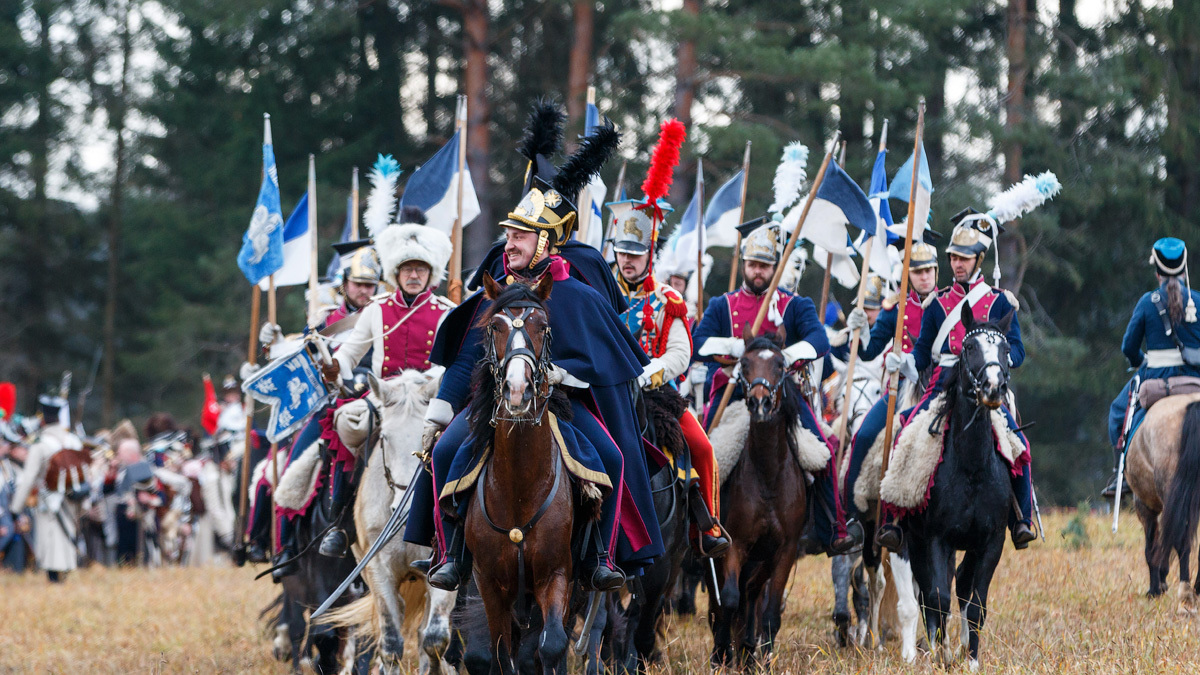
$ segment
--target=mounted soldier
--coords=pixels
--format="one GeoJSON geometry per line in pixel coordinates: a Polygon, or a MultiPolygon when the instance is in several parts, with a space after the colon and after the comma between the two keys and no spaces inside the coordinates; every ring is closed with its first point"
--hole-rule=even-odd
{"type": "MultiPolygon", "coordinates": [[[[1180,376],[1200,377],[1200,329],[1196,309],[1200,294],[1190,289],[1186,244],[1178,238],[1167,237],[1158,240],[1153,246],[1149,262],[1155,269],[1158,288],[1143,295],[1136,305],[1122,340],[1122,352],[1137,371],[1111,405],[1108,421],[1109,437],[1114,449],[1114,464],[1119,465],[1121,456],[1144,418],[1146,410],[1139,403],[1139,387],[1153,380],[1165,380],[1180,376]],[[1147,351],[1141,351],[1144,342],[1147,351]]],[[[1115,496],[1117,477],[1115,468],[1113,479],[1103,492],[1106,497],[1115,496]]],[[[1131,489],[1126,481],[1121,490],[1127,494],[1131,489]]],[[[1169,387],[1165,391],[1172,394],[1177,392],[1169,387]]]]}
{"type": "MultiPolygon", "coordinates": [[[[931,244],[913,242],[909,278],[909,295],[904,307],[902,349],[904,353],[911,353],[919,336],[926,300],[937,291],[938,260],[936,248],[931,244]]],[[[859,346],[859,358],[864,361],[871,361],[894,350],[893,342],[899,314],[899,293],[883,300],[875,321],[870,324],[869,333],[865,330],[869,322],[868,309],[855,307],[847,317],[847,331],[862,330],[859,346]]],[[[861,511],[854,503],[854,489],[864,461],[884,429],[887,415],[888,397],[886,393],[870,409],[853,437],[851,454],[844,481],[844,501],[848,510],[861,511]]],[[[900,391],[913,392],[918,385],[916,380],[911,381],[906,377],[902,382],[900,391]]],[[[850,351],[848,346],[834,347],[834,353],[841,358],[850,351]]]]}
{"type": "MultiPolygon", "coordinates": [[[[645,200],[628,200],[608,204],[614,222],[612,246],[616,259],[616,279],[630,306],[620,316],[625,325],[639,342],[651,361],[637,382],[647,394],[647,405],[651,405],[654,391],[666,396],[677,396],[676,381],[686,373],[691,363],[692,342],[688,319],[688,304],[677,289],[655,279],[651,262],[662,212],[671,212],[666,202],[659,202],[657,210],[645,200]]],[[[730,546],[719,524],[719,484],[716,464],[711,443],[696,417],[686,410],[677,418],[690,455],[692,474],[687,477],[692,524],[697,528],[695,547],[703,557],[716,557],[730,546]]]]}
{"type": "MultiPolygon", "coordinates": [[[[1004,230],[987,215],[966,208],[952,219],[955,226],[946,250],[954,279],[951,285],[924,299],[919,336],[911,351],[898,353],[894,350],[884,358],[889,373],[898,371],[911,382],[917,381],[919,374],[932,367],[927,388],[917,406],[901,413],[905,426],[943,394],[947,380],[959,358],[965,333],[961,318],[964,308],[968,307],[976,322],[1003,322],[1011,317],[1005,336],[1008,342],[1010,368],[1019,368],[1025,357],[1017,313],[1020,304],[1011,292],[988,285],[984,280],[982,270],[984,258],[998,232],[1004,230]]],[[[1013,469],[1018,474],[1011,477],[1013,492],[1021,512],[1009,515],[1014,545],[1019,549],[1025,548],[1036,536],[1032,528],[1033,510],[1030,462],[1024,461],[1013,469]]],[[[880,525],[876,541],[890,550],[901,550],[902,532],[884,508],[884,523],[880,525]]],[[[1028,442],[1018,429],[1009,403],[1002,406],[1009,430],[1019,439],[1025,450],[1021,457],[1028,458],[1028,442]]]]}
{"type": "MultiPolygon", "coordinates": [[[[618,316],[626,307],[608,266],[595,248],[569,240],[578,220],[572,199],[615,149],[620,137],[609,123],[581,141],[580,149],[559,170],[549,161],[560,145],[563,115],[556,105],[539,103],[531,117],[520,151],[529,163],[522,200],[500,224],[506,237],[489,252],[467,288],[479,288],[485,280],[495,279],[494,289],[514,284],[536,285],[550,275],[554,291],[544,302],[554,340],[549,346],[550,385],[567,395],[574,414],[569,424],[562,419],[564,459],[575,478],[601,487],[600,525],[584,543],[577,576],[586,586],[605,590],[619,587],[626,578],[616,565],[633,574],[663,553],[657,522],[639,515],[653,513],[646,454],[638,429],[632,392],[649,361],[618,316]]],[[[475,451],[468,415],[463,414],[471,399],[471,376],[485,357],[485,330],[478,325],[479,318],[490,316],[491,302],[479,291],[450,313],[437,334],[432,360],[447,367],[438,393],[427,409],[425,434],[433,480],[418,480],[404,540],[426,546],[436,537],[435,557],[441,562],[428,573],[430,585],[452,591],[472,568],[462,529],[462,520],[483,464],[475,451]]]]}
{"type": "MultiPolygon", "coordinates": [[[[743,398],[742,387],[727,373],[743,355],[746,343],[743,339],[764,301],[771,303],[759,334],[775,333],[784,335],[783,356],[788,368],[797,368],[822,357],[829,351],[829,342],[812,300],[777,288],[773,298],[765,298],[781,254],[779,225],[773,222],[743,233],[741,252],[743,283],[741,289],[709,300],[704,316],[693,331],[694,359],[709,364],[706,386],[710,391],[708,400],[719,400],[724,386],[737,386],[732,401],[743,398]]],[[[831,554],[847,553],[861,540],[860,531],[848,532],[834,483],[833,455],[831,450],[826,469],[815,474],[813,519],[814,533],[821,549],[831,554]]],[[[811,407],[805,401],[797,422],[828,446],[827,440],[811,407]]],[[[714,412],[711,405],[705,416],[706,427],[711,425],[714,412]]]]}

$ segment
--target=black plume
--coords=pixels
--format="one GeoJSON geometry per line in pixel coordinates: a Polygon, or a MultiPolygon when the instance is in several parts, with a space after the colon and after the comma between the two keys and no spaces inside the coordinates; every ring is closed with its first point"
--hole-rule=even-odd
{"type": "Polygon", "coordinates": [[[550,158],[559,151],[561,147],[566,116],[560,107],[552,101],[545,99],[538,99],[529,115],[522,139],[518,147],[519,153],[532,163],[538,154],[550,158]]]}
{"type": "Polygon", "coordinates": [[[415,224],[424,225],[428,222],[424,210],[416,206],[407,205],[402,207],[396,222],[403,224],[415,224]]]}
{"type": "Polygon", "coordinates": [[[611,121],[605,119],[601,126],[594,128],[591,135],[581,139],[577,151],[569,157],[559,169],[558,175],[554,178],[553,185],[557,191],[571,199],[575,199],[577,195],[615,152],[620,142],[620,136],[611,121]]]}

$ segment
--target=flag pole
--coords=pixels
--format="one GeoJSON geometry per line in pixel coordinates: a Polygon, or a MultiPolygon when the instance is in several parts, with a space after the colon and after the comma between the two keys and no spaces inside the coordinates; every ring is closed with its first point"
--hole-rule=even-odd
{"type": "Polygon", "coordinates": [[[352,171],[351,200],[351,242],[359,239],[359,168],[355,166],[352,171]]]}
{"type": "MultiPolygon", "coordinates": [[[[576,203],[579,220],[579,225],[576,237],[578,241],[586,243],[589,232],[592,225],[593,215],[591,205],[591,191],[590,184],[583,187],[578,195],[576,203]],[[586,213],[583,205],[587,203],[586,213]]],[[[588,86],[586,94],[586,102],[590,107],[595,105],[595,86],[588,86]]]]}
{"type": "MultiPolygon", "coordinates": [[[[836,466],[840,468],[850,439],[849,428],[849,417],[851,397],[853,389],[853,379],[861,338],[861,328],[856,328],[852,332],[845,377],[846,384],[842,404],[841,424],[838,431],[839,443],[836,452],[836,466]]],[[[856,307],[863,308],[868,287],[871,257],[875,242],[866,238],[866,250],[862,252],[862,265],[856,307]]],[[[878,151],[882,154],[886,149],[888,121],[885,119],[883,123],[878,151]]],[[[877,227],[874,236],[879,236],[877,227]]],[[[876,218],[880,216],[877,211],[876,218]]],[[[902,318],[898,321],[902,323],[902,318]]]]}
{"type": "Polygon", "coordinates": [[[317,214],[315,164],[315,156],[310,153],[308,167],[307,204],[307,224],[311,239],[310,271],[308,284],[309,296],[308,308],[309,326],[315,328],[318,321],[317,317],[319,309],[318,286],[318,269],[317,265],[318,251],[317,214]]]}
{"type": "MultiPolygon", "coordinates": [[[[819,304],[818,319],[823,326],[825,325],[825,319],[831,284],[831,270],[834,258],[833,251],[827,252],[826,264],[824,270],[821,295],[819,304]]],[[[842,141],[838,165],[844,169],[845,165],[846,151],[846,142],[842,141]]]]}
{"type": "Polygon", "coordinates": [[[466,154],[466,137],[467,131],[465,121],[466,116],[467,100],[466,95],[459,95],[456,110],[456,130],[458,134],[458,153],[457,210],[452,233],[452,242],[453,250],[450,266],[449,282],[447,288],[447,297],[456,304],[462,301],[462,232],[463,224],[462,220],[466,154]]]}
{"type": "MultiPolygon", "coordinates": [[[[273,486],[271,492],[271,533],[272,553],[277,551],[279,542],[275,492],[279,482],[279,470],[277,458],[278,443],[271,443],[269,453],[269,459],[271,463],[273,474],[273,486]]],[[[272,324],[277,325],[277,297],[274,272],[269,276],[268,297],[268,321],[272,324]]]]}
{"type": "MultiPolygon", "coordinates": [[[[618,176],[611,201],[615,202],[620,200],[620,196],[624,186],[625,175],[627,166],[627,161],[623,161],[618,176]]],[[[611,250],[611,242],[613,234],[611,226],[606,229],[605,238],[602,245],[602,255],[607,262],[611,250]]]]}
{"type": "Polygon", "coordinates": [[[697,159],[697,176],[696,187],[698,210],[696,228],[697,252],[696,265],[696,283],[697,287],[696,306],[696,320],[699,321],[702,317],[704,312],[703,259],[705,248],[704,236],[705,230],[703,217],[704,213],[704,187],[702,157],[697,159]]]}
{"type": "MultiPolygon", "coordinates": [[[[742,171],[743,181],[741,188],[741,202],[739,210],[738,224],[744,222],[747,190],[748,186],[751,149],[752,142],[748,140],[745,148],[742,171]]],[[[741,240],[741,233],[738,232],[732,253],[730,275],[728,287],[728,292],[733,292],[736,286],[741,240]]],[[[699,226],[705,226],[702,221],[699,226]]]]}
{"type": "MultiPolygon", "coordinates": [[[[780,260],[785,261],[790,257],[801,234],[816,194],[823,181],[827,169],[840,139],[840,131],[837,131],[824,159],[803,206],[797,225],[788,240],[780,260]]],[[[785,265],[777,264],[771,281],[748,335],[743,331],[742,340],[750,340],[758,333],[767,315],[771,302],[779,285],[785,265]]],[[[729,382],[726,386],[718,408],[708,428],[713,429],[718,425],[731,398],[736,383],[729,382]]]]}
{"type": "MultiPolygon", "coordinates": [[[[921,153],[925,106],[925,98],[921,97],[918,107],[918,118],[913,151],[913,169],[908,207],[906,234],[899,302],[897,306],[897,320],[892,349],[900,348],[901,355],[903,351],[904,319],[908,294],[909,272],[911,263],[916,194],[922,158],[921,153]]],[[[898,372],[888,374],[887,397],[888,395],[887,412],[882,459],[881,478],[887,474],[894,431],[894,417],[897,404],[898,372]]],[[[876,523],[880,520],[881,500],[876,502],[876,523]]]]}
{"type": "MultiPolygon", "coordinates": [[[[248,393],[244,393],[245,428],[244,447],[241,462],[239,501],[236,530],[235,534],[238,548],[245,549],[245,522],[251,450],[250,441],[253,430],[254,402],[248,393]]],[[[258,284],[252,284],[251,315],[247,355],[247,361],[253,368],[257,361],[257,342],[261,304],[261,290],[258,284]]]]}

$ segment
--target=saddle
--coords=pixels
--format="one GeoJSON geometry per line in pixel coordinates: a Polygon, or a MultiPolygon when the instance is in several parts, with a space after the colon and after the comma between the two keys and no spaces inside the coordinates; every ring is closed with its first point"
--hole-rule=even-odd
{"type": "Polygon", "coordinates": [[[1200,393],[1200,377],[1188,376],[1176,376],[1171,378],[1146,380],[1139,386],[1138,397],[1140,406],[1143,410],[1147,410],[1160,400],[1168,396],[1200,393]]]}

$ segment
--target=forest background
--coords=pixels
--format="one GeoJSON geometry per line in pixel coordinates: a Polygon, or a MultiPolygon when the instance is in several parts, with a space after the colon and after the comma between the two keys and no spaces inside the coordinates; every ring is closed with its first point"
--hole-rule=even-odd
{"type": "MultiPolygon", "coordinates": [[[[196,426],[202,402],[200,373],[234,373],[245,356],[251,290],[234,263],[260,185],[262,113],[271,112],[285,215],[303,193],[307,154],[316,153],[320,240],[328,244],[342,231],[352,167],[368,168],[378,151],[398,157],[407,175],[451,137],[456,95],[469,96],[468,159],[483,211],[464,237],[464,266],[471,268],[499,233],[494,223],[519,197],[523,168],[514,148],[531,101],[546,94],[566,103],[574,134],[582,130],[585,89],[595,85],[600,109],[622,128],[632,186],[639,182],[659,120],[674,114],[690,128],[672,202],[685,206],[701,156],[709,192],[739,169],[746,139],[754,141],[747,214],[763,212],[782,145],[798,139],[812,148],[811,174],[835,129],[848,143],[846,169],[866,186],[881,123],[890,121],[891,175],[911,148],[918,97],[928,101],[925,144],[934,182],[934,229],[949,232],[948,217],[1032,172],[1055,171],[1065,188],[1053,203],[1011,227],[999,242],[1007,287],[1019,296],[1028,359],[1014,379],[1036,457],[1041,500],[1069,505],[1096,493],[1112,468],[1104,424],[1107,407],[1128,374],[1118,346],[1134,302],[1155,283],[1146,262],[1151,242],[1169,233],[1195,244],[1200,210],[1200,4],[1121,0],[239,0],[0,0],[0,379],[17,382],[23,413],[70,368],[77,392],[95,380],[81,417],[89,429],[163,409],[196,426]]],[[[301,290],[282,290],[280,316],[285,328],[297,329],[304,314],[301,290]]],[[[707,291],[719,294],[727,281],[729,251],[719,248],[707,291]]],[[[819,294],[820,268],[811,265],[801,289],[819,294]]],[[[848,306],[854,294],[835,285],[834,296],[848,306]]],[[[619,162],[603,175],[611,189],[619,162]]]]}

